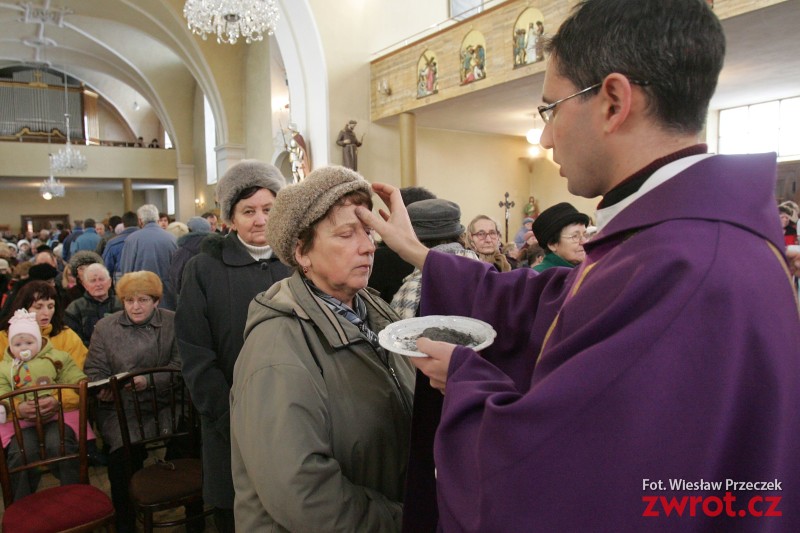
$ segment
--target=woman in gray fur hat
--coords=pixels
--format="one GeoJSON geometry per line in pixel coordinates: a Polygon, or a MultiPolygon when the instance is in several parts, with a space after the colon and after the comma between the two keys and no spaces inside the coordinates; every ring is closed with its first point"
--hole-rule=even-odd
{"type": "Polygon", "coordinates": [[[370,228],[364,226],[355,215],[356,206],[372,207],[370,185],[357,173],[343,167],[324,167],[311,172],[301,183],[287,186],[278,196],[268,226],[268,237],[281,261],[295,268],[295,273],[256,297],[250,307],[244,345],[235,367],[231,398],[231,431],[233,476],[237,495],[235,505],[236,527],[238,531],[399,531],[401,526],[403,486],[407,461],[414,371],[406,359],[381,348],[376,334],[398,317],[367,285],[375,249],[370,228]]]}
{"type": "Polygon", "coordinates": [[[227,235],[211,234],[201,243],[200,253],[187,262],[183,275],[176,313],[176,331],[183,375],[202,420],[204,501],[215,508],[215,523],[220,532],[234,531],[233,509],[234,493],[231,471],[228,397],[235,363],[242,346],[248,307],[254,296],[290,274],[290,270],[279,262],[267,240],[266,227],[277,194],[286,184],[279,170],[272,165],[253,160],[244,160],[229,169],[219,181],[216,192],[222,217],[233,230],[227,235]]]}

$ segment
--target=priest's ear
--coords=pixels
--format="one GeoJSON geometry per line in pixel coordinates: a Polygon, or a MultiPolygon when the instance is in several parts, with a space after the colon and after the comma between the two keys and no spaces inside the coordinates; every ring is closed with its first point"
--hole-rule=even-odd
{"type": "Polygon", "coordinates": [[[605,77],[599,90],[599,95],[603,109],[604,129],[606,133],[612,133],[618,130],[625,122],[628,118],[630,114],[634,97],[632,84],[626,76],[618,73],[612,73],[605,77]]]}

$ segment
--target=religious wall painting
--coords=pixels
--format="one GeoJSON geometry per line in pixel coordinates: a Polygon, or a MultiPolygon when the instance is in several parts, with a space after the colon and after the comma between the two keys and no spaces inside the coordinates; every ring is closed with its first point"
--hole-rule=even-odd
{"type": "Polygon", "coordinates": [[[486,40],[482,33],[476,30],[470,30],[462,41],[460,52],[460,74],[461,86],[486,78],[486,40]]]}
{"type": "Polygon", "coordinates": [[[514,68],[517,68],[544,60],[544,39],[545,35],[544,26],[544,18],[541,12],[537,8],[529,7],[521,12],[514,25],[512,33],[512,44],[513,62],[514,68]]]}
{"type": "Polygon", "coordinates": [[[438,93],[438,63],[436,55],[430,50],[426,49],[421,55],[417,65],[418,78],[417,79],[417,98],[422,98],[438,93]]]}

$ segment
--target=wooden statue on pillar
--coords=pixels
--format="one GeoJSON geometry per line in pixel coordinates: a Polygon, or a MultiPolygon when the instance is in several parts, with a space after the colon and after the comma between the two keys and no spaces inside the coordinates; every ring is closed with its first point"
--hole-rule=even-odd
{"type": "Polygon", "coordinates": [[[364,136],[359,140],[354,131],[357,121],[351,119],[344,128],[339,133],[336,144],[342,147],[343,151],[343,166],[351,169],[357,172],[357,150],[363,143],[364,136]]]}

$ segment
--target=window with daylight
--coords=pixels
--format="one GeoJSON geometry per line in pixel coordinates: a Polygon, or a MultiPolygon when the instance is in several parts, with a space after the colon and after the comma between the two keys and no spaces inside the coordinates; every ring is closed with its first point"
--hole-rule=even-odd
{"type": "Polygon", "coordinates": [[[449,4],[450,6],[450,17],[457,20],[461,20],[481,12],[482,11],[481,7],[484,3],[483,0],[450,0],[449,4]]]}
{"type": "Polygon", "coordinates": [[[800,157],[800,97],[779,100],[722,110],[719,115],[719,153],[728,154],[769,152],[776,152],[779,157],[794,158],[800,157]]]}
{"type": "Polygon", "coordinates": [[[205,142],[206,162],[207,184],[210,185],[217,183],[217,179],[216,142],[216,124],[207,98],[204,97],[204,124],[205,142]]]}

